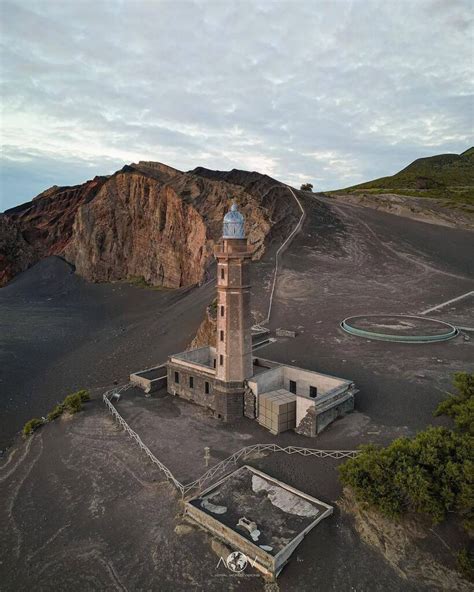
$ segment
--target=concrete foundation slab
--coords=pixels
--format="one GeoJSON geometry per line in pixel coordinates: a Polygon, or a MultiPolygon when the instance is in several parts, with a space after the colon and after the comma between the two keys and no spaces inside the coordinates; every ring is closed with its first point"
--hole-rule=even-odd
{"type": "Polygon", "coordinates": [[[187,516],[212,533],[232,548],[245,555],[245,559],[267,576],[277,577],[304,536],[322,520],[332,514],[333,507],[290,486],[264,473],[246,465],[235,471],[194,498],[185,503],[185,512],[187,516]],[[253,523],[256,527],[251,529],[240,525],[253,523]]]}

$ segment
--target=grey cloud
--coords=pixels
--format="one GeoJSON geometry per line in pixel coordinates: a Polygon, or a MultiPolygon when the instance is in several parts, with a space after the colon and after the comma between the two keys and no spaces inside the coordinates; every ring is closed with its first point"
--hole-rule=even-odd
{"type": "Polygon", "coordinates": [[[319,189],[330,189],[393,173],[419,156],[466,149],[472,142],[472,54],[469,34],[472,23],[470,2],[461,0],[388,3],[380,0],[272,2],[268,1],[210,2],[205,1],[149,2],[43,0],[27,4],[19,0],[2,4],[3,137],[8,146],[3,149],[2,196],[5,208],[26,199],[53,183],[75,183],[90,176],[92,165],[98,175],[131,160],[155,158],[184,170],[199,165],[215,168],[238,167],[256,169],[295,184],[312,178],[319,189]]]}

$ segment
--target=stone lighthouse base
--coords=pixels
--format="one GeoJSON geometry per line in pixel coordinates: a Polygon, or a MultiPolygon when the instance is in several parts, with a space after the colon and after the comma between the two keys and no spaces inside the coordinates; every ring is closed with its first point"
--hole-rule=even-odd
{"type": "Polygon", "coordinates": [[[215,414],[220,418],[227,422],[231,422],[241,418],[244,414],[244,385],[240,382],[223,382],[216,379],[214,386],[215,414]]]}

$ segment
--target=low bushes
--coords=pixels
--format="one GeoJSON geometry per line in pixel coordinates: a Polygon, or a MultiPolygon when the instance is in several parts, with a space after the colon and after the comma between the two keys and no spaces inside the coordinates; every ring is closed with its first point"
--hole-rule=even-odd
{"type": "Polygon", "coordinates": [[[82,410],[82,406],[83,402],[90,399],[89,392],[85,390],[81,390],[68,396],[64,399],[63,404],[64,408],[71,413],[75,413],[82,410]]]}
{"type": "Polygon", "coordinates": [[[421,513],[429,515],[435,523],[442,521],[448,512],[456,512],[474,524],[474,516],[472,512],[472,484],[468,481],[473,469],[472,448],[472,438],[445,428],[430,427],[413,438],[399,438],[384,448],[371,445],[363,447],[360,454],[340,467],[340,476],[343,484],[352,488],[358,501],[364,502],[391,518],[396,518],[407,512],[421,513]]]}
{"type": "Polygon", "coordinates": [[[448,415],[454,420],[455,428],[429,427],[412,438],[399,438],[385,448],[372,445],[362,447],[359,455],[343,464],[339,469],[342,483],[352,489],[358,501],[371,506],[390,518],[396,518],[408,512],[427,514],[435,523],[443,520],[448,512],[457,514],[468,530],[474,529],[474,488],[473,484],[474,464],[473,452],[474,448],[474,374],[458,373],[453,381],[458,393],[450,396],[438,406],[435,415],[448,415]]]}
{"type": "MultiPolygon", "coordinates": [[[[91,398],[87,390],[81,390],[67,396],[62,403],[58,403],[47,415],[47,421],[50,422],[56,419],[62,415],[65,410],[72,414],[82,411],[83,403],[91,398]]],[[[26,437],[30,435],[44,423],[42,419],[33,418],[24,425],[23,430],[23,435],[26,437]]]]}
{"type": "Polygon", "coordinates": [[[61,415],[64,411],[68,411],[72,414],[82,410],[82,406],[83,402],[90,399],[89,392],[85,390],[81,390],[69,395],[65,398],[63,402],[56,405],[51,412],[47,416],[48,421],[52,421],[61,415]]]}
{"type": "Polygon", "coordinates": [[[24,426],[22,431],[24,436],[26,437],[30,435],[40,427],[44,424],[43,420],[36,418],[32,418],[34,419],[29,420],[24,426]]]}

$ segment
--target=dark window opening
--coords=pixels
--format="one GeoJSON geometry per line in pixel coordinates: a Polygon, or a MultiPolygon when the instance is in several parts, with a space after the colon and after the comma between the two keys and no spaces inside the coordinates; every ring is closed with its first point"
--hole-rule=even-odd
{"type": "Polygon", "coordinates": [[[206,381],[205,384],[205,394],[209,394],[210,390],[210,387],[209,382],[206,381]]]}
{"type": "Polygon", "coordinates": [[[292,380],[290,380],[289,383],[289,389],[291,393],[296,394],[296,382],[292,380]]]}
{"type": "Polygon", "coordinates": [[[213,363],[213,367],[216,368],[216,360],[214,357],[213,363]]]}
{"type": "Polygon", "coordinates": [[[222,318],[224,315],[224,306],[221,306],[220,309],[220,314],[222,318]]]}
{"type": "Polygon", "coordinates": [[[219,362],[221,366],[222,366],[224,362],[224,358],[222,354],[220,356],[219,362]]]}
{"type": "Polygon", "coordinates": [[[224,268],[221,268],[221,279],[225,279],[225,273],[224,268]]]}
{"type": "Polygon", "coordinates": [[[222,329],[220,332],[220,341],[224,341],[224,332],[222,329]]]}
{"type": "Polygon", "coordinates": [[[310,393],[309,393],[311,398],[316,398],[317,396],[317,387],[311,386],[310,387],[310,393]]]}
{"type": "Polygon", "coordinates": [[[174,382],[178,384],[179,384],[179,374],[178,372],[174,372],[174,382]]]}
{"type": "Polygon", "coordinates": [[[190,388],[194,388],[194,379],[191,375],[189,378],[189,386],[190,388]]]}

